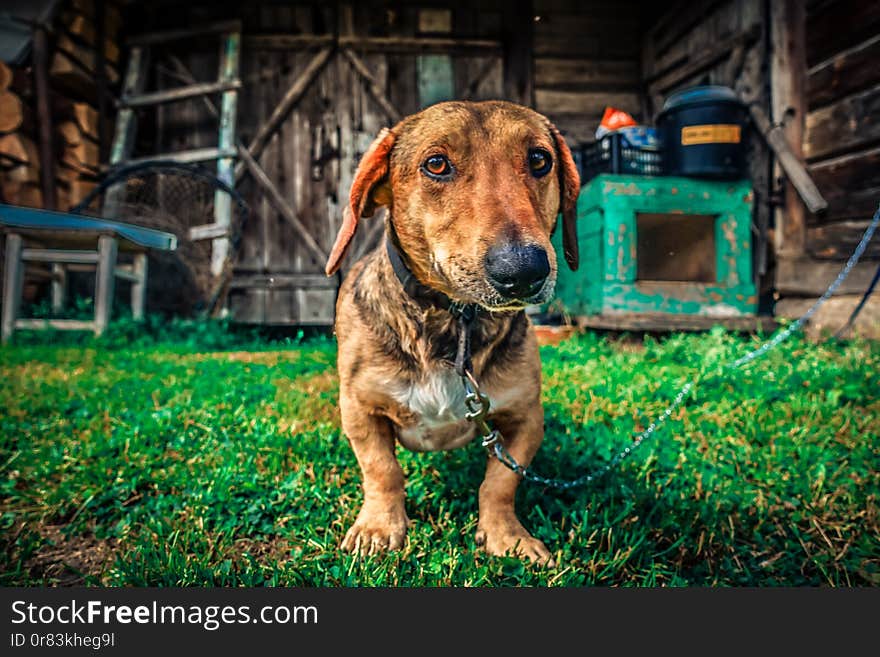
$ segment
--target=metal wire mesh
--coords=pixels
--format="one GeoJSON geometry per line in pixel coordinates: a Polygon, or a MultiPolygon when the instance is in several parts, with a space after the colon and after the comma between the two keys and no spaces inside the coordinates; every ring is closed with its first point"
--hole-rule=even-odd
{"type": "Polygon", "coordinates": [[[212,311],[218,304],[229,281],[242,229],[248,217],[248,208],[241,196],[232,188],[202,166],[164,161],[153,161],[123,167],[111,173],[97,188],[70,211],[148,227],[173,233],[178,237],[178,249],[172,253],[151,255],[156,264],[150,277],[154,289],[165,289],[169,291],[163,298],[151,304],[155,309],[176,313],[212,311]],[[225,196],[231,207],[230,246],[229,253],[219,275],[212,274],[212,239],[191,239],[189,229],[215,223],[215,203],[225,196]]]}

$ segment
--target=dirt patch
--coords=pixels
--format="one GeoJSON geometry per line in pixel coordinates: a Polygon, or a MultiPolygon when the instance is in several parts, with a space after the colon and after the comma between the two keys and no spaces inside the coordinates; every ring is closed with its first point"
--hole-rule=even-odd
{"type": "Polygon", "coordinates": [[[116,545],[116,539],[98,539],[90,534],[65,536],[62,525],[41,525],[36,529],[46,542],[26,564],[33,579],[43,579],[51,582],[57,586],[80,586],[88,583],[86,579],[102,577],[107,567],[112,561],[116,545]]]}

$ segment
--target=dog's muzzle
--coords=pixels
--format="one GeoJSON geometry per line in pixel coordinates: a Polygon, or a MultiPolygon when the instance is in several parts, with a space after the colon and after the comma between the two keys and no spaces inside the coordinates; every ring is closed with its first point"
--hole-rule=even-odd
{"type": "Polygon", "coordinates": [[[550,264],[545,249],[535,245],[524,245],[507,244],[492,247],[485,256],[484,264],[488,280],[494,289],[507,300],[528,300],[540,292],[550,273],[550,264]]]}

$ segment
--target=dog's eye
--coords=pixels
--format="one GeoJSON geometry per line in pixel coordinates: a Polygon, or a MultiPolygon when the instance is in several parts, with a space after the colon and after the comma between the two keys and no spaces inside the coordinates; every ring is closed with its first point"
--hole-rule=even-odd
{"type": "Polygon", "coordinates": [[[541,148],[529,149],[528,158],[528,163],[531,174],[538,178],[542,177],[550,171],[553,163],[552,158],[549,152],[541,148]]]}
{"type": "Polygon", "coordinates": [[[448,176],[452,173],[452,167],[447,157],[443,155],[432,155],[425,160],[422,166],[424,172],[433,178],[444,178],[448,176]]]}

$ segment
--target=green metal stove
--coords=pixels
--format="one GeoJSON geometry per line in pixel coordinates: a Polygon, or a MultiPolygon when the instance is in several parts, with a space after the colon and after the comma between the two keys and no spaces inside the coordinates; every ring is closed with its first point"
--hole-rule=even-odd
{"type": "MultiPolygon", "coordinates": [[[[712,181],[693,178],[601,174],[582,187],[578,202],[578,238],[580,250],[580,268],[571,273],[561,257],[555,298],[545,310],[582,318],[639,316],[675,318],[746,318],[756,315],[757,300],[752,267],[751,226],[753,195],[750,181],[712,181]]],[[[561,229],[552,237],[557,253],[562,254],[561,229]]]]}

